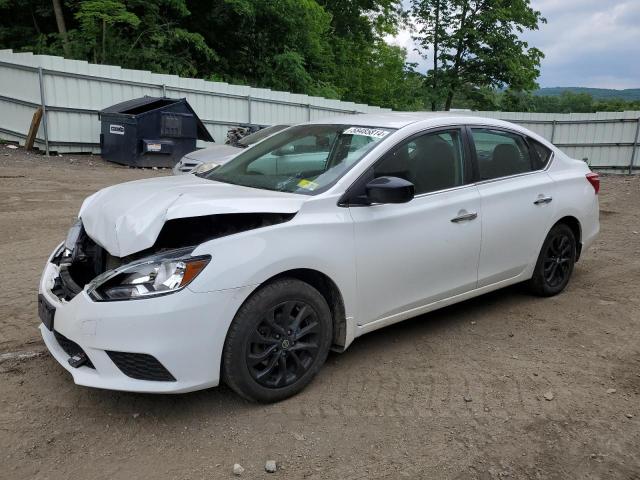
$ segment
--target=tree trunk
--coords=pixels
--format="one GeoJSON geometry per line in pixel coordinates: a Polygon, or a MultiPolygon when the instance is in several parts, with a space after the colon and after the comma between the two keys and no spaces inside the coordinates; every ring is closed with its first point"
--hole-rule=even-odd
{"type": "Polygon", "coordinates": [[[57,26],[58,31],[61,36],[63,44],[64,53],[66,57],[70,57],[70,52],[66,26],[63,13],[61,2],[60,0],[52,0],[53,8],[57,26]]]}
{"type": "Polygon", "coordinates": [[[449,111],[452,105],[452,103],[454,95],[455,87],[452,85],[449,90],[449,91],[446,99],[444,111],[449,111]]]}
{"type": "MultiPolygon", "coordinates": [[[[432,95],[434,95],[437,91],[438,81],[437,83],[438,67],[438,53],[439,41],[440,19],[440,0],[436,0],[435,24],[434,27],[434,45],[433,68],[433,82],[432,86],[433,90],[432,95]]],[[[436,97],[433,97],[431,107],[432,111],[436,111],[437,108],[436,97]]]]}
{"type": "Polygon", "coordinates": [[[102,59],[101,63],[104,64],[106,63],[106,21],[107,20],[103,19],[102,24],[102,59]]]}
{"type": "Polygon", "coordinates": [[[469,1],[467,0],[463,6],[458,34],[458,40],[453,68],[453,74],[449,86],[445,106],[445,111],[449,111],[451,107],[455,92],[457,88],[458,80],[458,75],[462,58],[462,54],[465,47],[464,42],[467,16],[469,9],[469,1]]]}

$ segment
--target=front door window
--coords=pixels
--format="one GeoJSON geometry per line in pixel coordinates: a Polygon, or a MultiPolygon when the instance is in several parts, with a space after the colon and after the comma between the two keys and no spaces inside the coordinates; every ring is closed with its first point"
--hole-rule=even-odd
{"type": "Polygon", "coordinates": [[[374,167],[374,177],[389,176],[399,177],[414,183],[416,195],[452,188],[464,184],[465,172],[464,150],[460,130],[455,129],[428,133],[414,138],[402,143],[384,156],[374,167]]]}

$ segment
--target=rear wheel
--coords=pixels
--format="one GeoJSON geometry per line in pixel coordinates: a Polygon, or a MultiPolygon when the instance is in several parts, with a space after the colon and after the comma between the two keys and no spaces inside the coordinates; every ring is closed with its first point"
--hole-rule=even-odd
{"type": "Polygon", "coordinates": [[[323,296],[309,284],[293,278],[282,278],[266,285],[253,294],[239,310],[230,327],[223,352],[223,379],[232,389],[245,398],[261,402],[274,402],[296,394],[311,381],[325,361],[331,344],[332,334],[332,320],[330,310],[323,296]]]}
{"type": "Polygon", "coordinates": [[[576,259],[576,239],[570,227],[565,224],[558,224],[553,227],[546,238],[538,258],[529,286],[532,292],[541,296],[553,296],[563,291],[570,279],[576,259]]]}

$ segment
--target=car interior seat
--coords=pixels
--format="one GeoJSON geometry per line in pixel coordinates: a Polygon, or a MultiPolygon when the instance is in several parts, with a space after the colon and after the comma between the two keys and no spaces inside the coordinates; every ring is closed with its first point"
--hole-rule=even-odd
{"type": "Polygon", "coordinates": [[[410,160],[409,156],[408,145],[406,144],[388,154],[374,167],[375,177],[388,176],[398,177],[413,182],[412,176],[410,172],[410,160]]]}
{"type": "Polygon", "coordinates": [[[453,147],[446,141],[436,136],[430,136],[417,139],[415,143],[416,147],[411,160],[414,174],[414,183],[416,188],[416,192],[428,192],[440,190],[458,185],[458,173],[456,170],[456,157],[453,147]]]}
{"type": "Polygon", "coordinates": [[[490,178],[497,178],[527,171],[520,152],[516,146],[512,144],[499,144],[494,149],[490,165],[490,178]]]}

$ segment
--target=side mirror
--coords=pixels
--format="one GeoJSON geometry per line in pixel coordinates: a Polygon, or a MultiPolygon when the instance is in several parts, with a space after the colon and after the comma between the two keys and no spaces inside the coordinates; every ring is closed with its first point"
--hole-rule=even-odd
{"type": "Polygon", "coordinates": [[[283,156],[290,155],[295,153],[295,147],[292,145],[288,145],[277,149],[272,152],[272,155],[277,156],[283,156]]]}
{"type": "Polygon", "coordinates": [[[372,203],[386,204],[391,203],[406,203],[410,201],[414,198],[414,185],[410,182],[399,177],[383,176],[375,179],[366,184],[365,190],[368,200],[372,203]]]}

